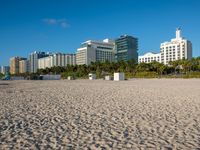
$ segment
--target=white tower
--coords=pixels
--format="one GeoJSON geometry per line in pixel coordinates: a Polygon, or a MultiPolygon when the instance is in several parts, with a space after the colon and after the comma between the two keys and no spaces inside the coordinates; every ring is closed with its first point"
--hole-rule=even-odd
{"type": "Polygon", "coordinates": [[[191,59],[192,57],[192,43],[188,40],[182,37],[181,34],[181,30],[182,29],[178,28],[176,30],[176,38],[170,40],[172,41],[168,42],[161,43],[161,48],[160,46],[161,54],[161,62],[165,64],[167,64],[171,61],[173,61],[183,59],[191,59]]]}
{"type": "Polygon", "coordinates": [[[180,39],[181,37],[181,28],[180,27],[176,29],[176,39],[180,39]]]}

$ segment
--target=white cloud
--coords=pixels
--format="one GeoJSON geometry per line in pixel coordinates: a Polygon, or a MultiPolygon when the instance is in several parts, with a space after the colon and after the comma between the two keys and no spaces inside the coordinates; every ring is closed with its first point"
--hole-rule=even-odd
{"type": "Polygon", "coordinates": [[[59,19],[49,18],[45,18],[44,20],[43,18],[43,22],[49,25],[58,25],[62,27],[63,28],[71,27],[70,26],[70,25],[67,21],[66,19],[59,19]]]}
{"type": "Polygon", "coordinates": [[[62,22],[61,25],[64,29],[65,28],[69,27],[69,24],[65,22],[62,22]]]}

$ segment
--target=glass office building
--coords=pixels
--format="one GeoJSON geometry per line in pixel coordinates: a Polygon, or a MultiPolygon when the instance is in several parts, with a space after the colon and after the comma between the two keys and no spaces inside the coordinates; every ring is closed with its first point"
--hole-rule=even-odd
{"type": "Polygon", "coordinates": [[[138,59],[138,39],[132,36],[124,35],[123,36],[119,36],[121,37],[115,40],[115,60],[118,61],[122,60],[125,61],[132,60],[134,59],[137,63],[138,59]]]}

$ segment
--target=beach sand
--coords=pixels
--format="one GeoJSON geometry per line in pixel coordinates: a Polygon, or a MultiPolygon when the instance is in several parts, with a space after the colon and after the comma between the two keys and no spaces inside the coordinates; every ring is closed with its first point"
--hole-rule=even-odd
{"type": "Polygon", "coordinates": [[[65,80],[55,81],[0,81],[0,150],[15,149],[104,149],[132,149],[151,150],[160,149],[164,150],[177,149],[191,150],[200,148],[200,79],[134,79],[126,81],[109,81],[97,80],[93,81],[85,80],[79,80],[69,81],[65,80]]]}

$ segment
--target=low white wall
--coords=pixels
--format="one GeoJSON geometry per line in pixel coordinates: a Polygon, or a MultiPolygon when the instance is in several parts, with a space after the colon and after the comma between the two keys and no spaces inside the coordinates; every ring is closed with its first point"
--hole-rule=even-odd
{"type": "Polygon", "coordinates": [[[24,77],[11,77],[11,80],[24,80],[24,77]]]}
{"type": "Polygon", "coordinates": [[[60,80],[61,79],[61,75],[42,75],[43,78],[41,79],[46,80],[60,80]]]}

